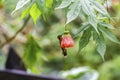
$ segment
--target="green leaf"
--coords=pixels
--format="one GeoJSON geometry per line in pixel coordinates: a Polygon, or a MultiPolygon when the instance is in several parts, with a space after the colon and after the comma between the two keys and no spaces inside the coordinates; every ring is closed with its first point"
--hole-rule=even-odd
{"type": "Polygon", "coordinates": [[[26,8],[28,9],[25,9],[22,13],[20,18],[22,19],[25,18],[26,15],[30,13],[29,12],[30,8],[26,8]]]}
{"type": "Polygon", "coordinates": [[[90,1],[88,0],[81,0],[82,10],[88,17],[88,22],[93,26],[95,30],[99,33],[97,27],[97,22],[96,15],[90,1]]]}
{"type": "Polygon", "coordinates": [[[94,6],[93,7],[99,12],[104,15],[108,17],[110,17],[107,11],[104,6],[97,2],[98,1],[92,0],[90,1],[92,2],[94,6]]]}
{"type": "Polygon", "coordinates": [[[102,26],[99,26],[99,30],[110,40],[116,43],[120,44],[119,40],[116,38],[116,37],[109,29],[102,26]]]}
{"type": "Polygon", "coordinates": [[[37,19],[40,17],[41,13],[41,12],[38,7],[36,3],[34,3],[30,9],[30,14],[35,24],[36,24],[37,19]]]}
{"type": "Polygon", "coordinates": [[[88,1],[90,0],[80,0],[82,8],[82,11],[89,17],[90,16],[94,16],[95,14],[94,15],[94,10],[90,4],[92,4],[88,1]]]}
{"type": "Polygon", "coordinates": [[[66,8],[67,7],[71,4],[72,0],[63,0],[61,4],[60,3],[60,7],[59,5],[56,9],[66,8]]]}
{"type": "Polygon", "coordinates": [[[104,57],[106,49],[106,46],[104,38],[101,32],[100,36],[94,29],[93,33],[93,37],[95,41],[96,39],[97,45],[97,52],[99,53],[103,60],[104,62],[104,57]]]}
{"type": "Polygon", "coordinates": [[[106,23],[110,23],[110,19],[107,17],[98,17],[98,20],[102,21],[106,23]]]}
{"type": "Polygon", "coordinates": [[[80,6],[79,16],[82,21],[86,21],[86,16],[83,12],[81,7],[80,6]]]}
{"type": "Polygon", "coordinates": [[[85,23],[79,28],[79,32],[78,30],[77,34],[74,34],[76,35],[72,38],[75,38],[79,36],[82,32],[88,28],[89,28],[89,23],[85,23]]]}
{"type": "Polygon", "coordinates": [[[18,10],[25,6],[30,0],[19,0],[17,4],[15,10],[10,14],[13,14],[18,10]]]}
{"type": "Polygon", "coordinates": [[[84,30],[83,34],[79,42],[79,49],[78,54],[89,42],[89,40],[91,36],[91,27],[90,27],[86,30],[84,30]]]}
{"type": "Polygon", "coordinates": [[[90,12],[87,6],[86,5],[84,0],[79,1],[81,2],[82,9],[83,11],[86,15],[90,15],[90,12]]]}
{"type": "Polygon", "coordinates": [[[99,32],[97,28],[97,21],[95,17],[93,16],[89,16],[88,19],[88,21],[96,31],[98,34],[99,32]]]}
{"type": "Polygon", "coordinates": [[[100,40],[97,46],[97,50],[98,52],[101,56],[104,62],[104,57],[106,49],[106,45],[105,42],[104,42],[101,40],[100,40]]]}
{"type": "Polygon", "coordinates": [[[105,27],[112,29],[115,29],[112,25],[104,22],[100,22],[99,25],[105,27]]]}
{"type": "Polygon", "coordinates": [[[46,5],[46,1],[44,0],[35,0],[37,5],[38,5],[39,9],[41,9],[45,7],[46,5]]]}
{"type": "Polygon", "coordinates": [[[51,8],[53,4],[53,0],[46,0],[46,7],[51,8]]]}
{"type": "Polygon", "coordinates": [[[38,44],[30,34],[28,37],[27,43],[25,45],[24,52],[25,50],[23,57],[23,59],[28,67],[31,68],[35,63],[37,59],[37,54],[40,53],[41,49],[38,44]]]}
{"type": "Polygon", "coordinates": [[[79,6],[80,7],[79,1],[77,1],[73,3],[69,8],[70,9],[67,14],[67,19],[66,24],[70,23],[72,21],[78,17],[80,10],[79,6]],[[71,6],[72,6],[72,7],[71,8],[71,6]]]}

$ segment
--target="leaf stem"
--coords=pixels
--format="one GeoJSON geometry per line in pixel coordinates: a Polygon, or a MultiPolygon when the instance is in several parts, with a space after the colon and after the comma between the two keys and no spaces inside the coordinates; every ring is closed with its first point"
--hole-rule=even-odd
{"type": "Polygon", "coordinates": [[[65,27],[65,31],[68,31],[68,29],[66,25],[63,27],[65,27]]]}
{"type": "Polygon", "coordinates": [[[10,38],[1,44],[0,43],[0,48],[4,47],[5,45],[13,41],[20,32],[24,29],[30,18],[30,14],[24,21],[24,22],[22,26],[15,34],[16,35],[14,35],[10,38]]]}

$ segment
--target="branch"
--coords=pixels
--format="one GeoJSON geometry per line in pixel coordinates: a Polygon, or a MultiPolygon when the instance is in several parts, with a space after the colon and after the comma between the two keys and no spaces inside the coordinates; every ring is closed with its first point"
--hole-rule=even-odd
{"type": "Polygon", "coordinates": [[[10,38],[6,41],[1,44],[0,43],[0,48],[1,48],[7,44],[13,41],[20,32],[24,29],[30,18],[30,16],[28,16],[25,20],[21,28],[16,32],[14,36],[10,38]]]}

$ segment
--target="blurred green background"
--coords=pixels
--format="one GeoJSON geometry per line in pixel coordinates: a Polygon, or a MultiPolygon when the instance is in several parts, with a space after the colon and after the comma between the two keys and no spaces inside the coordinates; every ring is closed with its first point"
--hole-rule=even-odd
{"type": "MultiPolygon", "coordinates": [[[[52,14],[52,15],[48,17],[46,21],[41,18],[40,17],[35,26],[31,18],[29,22],[26,26],[27,26],[23,31],[19,33],[15,39],[10,43],[6,45],[0,49],[0,68],[4,70],[4,65],[6,60],[8,49],[9,45],[10,46],[14,47],[18,54],[22,57],[26,64],[29,72],[36,74],[41,74],[54,76],[65,77],[72,79],[79,80],[89,80],[87,79],[82,78],[82,76],[90,74],[92,74],[92,70],[93,71],[97,72],[99,75],[98,80],[120,80],[120,45],[114,43],[106,39],[107,46],[107,50],[105,56],[105,60],[103,63],[102,59],[95,49],[95,44],[96,43],[91,40],[89,44],[78,54],[77,54],[79,43],[79,38],[75,38],[75,46],[72,48],[68,49],[68,54],[67,58],[64,57],[60,48],[59,41],[56,37],[60,34],[63,33],[64,29],[65,19],[65,10],[55,10],[52,14]],[[69,71],[73,68],[79,71],[79,68],[81,70],[86,66],[90,67],[86,69],[88,69],[89,70],[79,72],[74,75],[74,71],[76,72],[74,69],[73,72],[67,72],[68,71],[69,71]],[[65,71],[66,71],[68,76],[64,76],[65,71]],[[24,53],[29,54],[29,56],[23,55],[24,53]],[[34,63],[33,59],[34,60],[36,61],[34,63]]],[[[19,12],[11,17],[11,13],[14,9],[18,0],[0,0],[0,44],[15,34],[16,31],[20,28],[23,23],[19,16],[20,16],[19,12]]],[[[120,1],[118,0],[118,2],[112,2],[111,8],[110,6],[109,8],[109,12],[113,18],[115,23],[111,23],[115,28],[113,31],[116,36],[120,41],[120,1]]],[[[67,26],[70,31],[72,35],[75,35],[79,29],[81,25],[82,21],[80,19],[76,19],[76,20],[72,22],[67,26]]],[[[91,76],[93,75],[88,75],[91,76]]]]}

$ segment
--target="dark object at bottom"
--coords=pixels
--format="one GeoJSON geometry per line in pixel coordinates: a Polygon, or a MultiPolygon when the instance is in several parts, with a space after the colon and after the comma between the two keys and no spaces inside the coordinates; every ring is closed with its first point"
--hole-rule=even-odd
{"type": "Polygon", "coordinates": [[[24,63],[21,58],[17,55],[17,52],[13,49],[15,48],[10,47],[8,55],[5,66],[6,69],[4,70],[0,70],[0,80],[64,80],[66,79],[61,79],[59,78],[46,76],[40,75],[35,75],[27,73],[26,70],[24,63]]]}
{"type": "Polygon", "coordinates": [[[15,70],[0,70],[0,80],[64,80],[66,79],[62,79],[53,77],[43,76],[39,75],[35,75],[29,74],[23,71],[15,70]]]}
{"type": "Polygon", "coordinates": [[[17,56],[17,53],[14,48],[10,47],[9,50],[8,55],[5,66],[6,69],[14,69],[19,70],[26,71],[26,68],[23,61],[22,60],[18,54],[17,56]]]}

